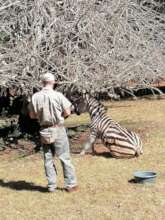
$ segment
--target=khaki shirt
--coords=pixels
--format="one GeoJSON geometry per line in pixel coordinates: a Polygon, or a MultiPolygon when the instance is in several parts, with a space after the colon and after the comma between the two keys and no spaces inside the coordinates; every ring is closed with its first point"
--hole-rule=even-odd
{"type": "Polygon", "coordinates": [[[62,115],[63,111],[71,107],[71,102],[61,93],[49,88],[43,88],[42,90],[36,93],[32,96],[32,101],[29,110],[33,112],[37,115],[41,126],[53,125],[58,124],[63,124],[64,122],[64,118],[62,115]]]}

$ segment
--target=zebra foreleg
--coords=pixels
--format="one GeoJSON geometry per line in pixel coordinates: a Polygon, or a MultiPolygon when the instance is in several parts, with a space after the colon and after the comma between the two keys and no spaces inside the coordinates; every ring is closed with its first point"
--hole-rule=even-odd
{"type": "Polygon", "coordinates": [[[96,138],[95,136],[91,135],[90,135],[83,148],[83,149],[80,153],[80,155],[83,155],[81,156],[85,155],[86,151],[90,149],[92,149],[92,153],[94,154],[94,145],[96,138]]]}

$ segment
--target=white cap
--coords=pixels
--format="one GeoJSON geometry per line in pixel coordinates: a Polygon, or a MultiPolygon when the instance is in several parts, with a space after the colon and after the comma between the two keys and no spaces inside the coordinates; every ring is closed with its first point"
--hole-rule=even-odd
{"type": "Polygon", "coordinates": [[[55,78],[53,74],[49,72],[47,72],[47,73],[42,75],[41,78],[41,80],[47,82],[51,81],[55,81],[55,78]]]}

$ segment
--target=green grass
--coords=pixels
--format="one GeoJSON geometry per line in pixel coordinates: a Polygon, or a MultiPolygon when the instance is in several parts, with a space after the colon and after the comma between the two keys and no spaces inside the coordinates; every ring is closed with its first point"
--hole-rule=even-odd
{"type": "MultiPolygon", "coordinates": [[[[47,183],[45,177],[43,165],[42,155],[38,154],[21,159],[10,161],[6,155],[0,155],[0,219],[8,220],[41,219],[83,220],[103,219],[122,220],[146,220],[155,219],[164,220],[165,214],[165,198],[164,194],[165,184],[165,167],[164,163],[165,157],[165,137],[164,133],[165,127],[164,121],[165,115],[165,103],[163,99],[158,101],[138,101],[108,102],[104,103],[109,106],[108,112],[111,117],[127,127],[138,132],[142,138],[144,149],[144,154],[138,158],[124,160],[87,155],[83,158],[76,155],[72,155],[73,162],[76,168],[77,176],[80,188],[79,192],[70,194],[58,190],[53,194],[45,193],[38,191],[36,187],[35,190],[31,190],[35,186],[45,187],[47,183]],[[133,178],[133,172],[137,170],[155,170],[158,174],[155,184],[132,184],[127,181],[133,178]],[[32,188],[30,183],[35,184],[32,188]]],[[[73,116],[66,121],[66,125],[82,124],[90,122],[87,114],[83,114],[81,117],[73,116]]],[[[55,159],[58,170],[58,186],[63,187],[63,179],[61,167],[58,159],[55,159]]]]}

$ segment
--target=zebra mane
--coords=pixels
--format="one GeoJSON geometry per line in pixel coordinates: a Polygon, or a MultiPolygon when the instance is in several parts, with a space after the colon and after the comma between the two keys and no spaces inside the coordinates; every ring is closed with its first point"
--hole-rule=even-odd
{"type": "Polygon", "coordinates": [[[86,96],[84,97],[87,102],[88,105],[90,102],[95,102],[95,105],[96,103],[98,108],[99,106],[99,111],[100,109],[99,114],[101,114],[102,115],[107,113],[107,107],[106,107],[98,100],[94,97],[88,93],[84,94],[86,96]]]}

